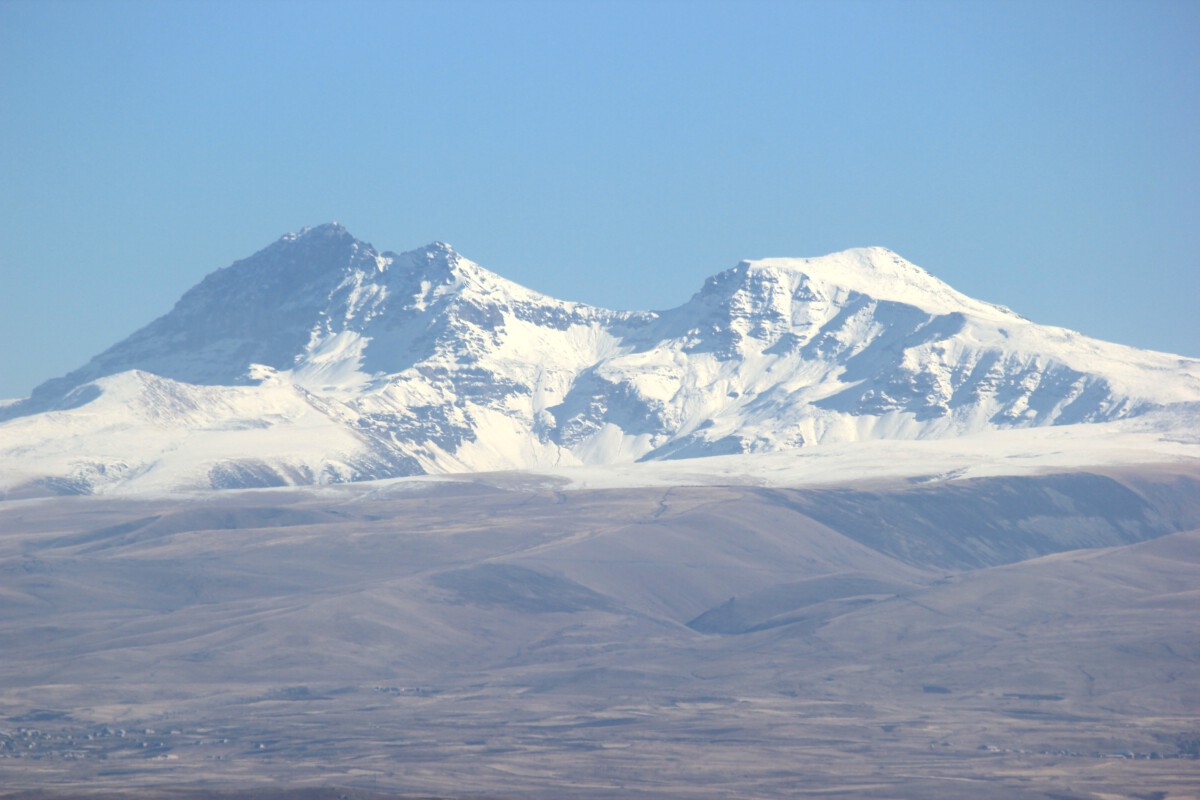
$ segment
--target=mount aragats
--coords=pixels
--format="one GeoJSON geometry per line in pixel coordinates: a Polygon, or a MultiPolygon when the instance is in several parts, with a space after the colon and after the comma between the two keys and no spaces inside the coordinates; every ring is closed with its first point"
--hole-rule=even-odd
{"type": "Polygon", "coordinates": [[[1037,325],[1002,307],[970,299],[889,250],[868,247],[819,258],[747,261],[709,279],[686,304],[665,312],[620,312],[560,301],[506,281],[439,243],[403,254],[381,253],[332,223],[290,234],[258,253],[206,277],[166,314],[69,374],[40,385],[29,398],[0,405],[0,486],[11,494],[82,493],[321,484],[417,475],[662,461],[731,454],[784,452],[843,443],[946,440],[990,431],[1109,424],[1104,433],[1194,428],[1200,401],[1200,361],[1105,343],[1062,329],[1037,325]]]}
{"type": "Polygon", "coordinates": [[[493,275],[440,243],[402,255],[380,253],[333,224],[302,231],[204,279],[166,315],[0,414],[0,798],[794,798],[1195,798],[1200,781],[1200,361],[1096,341],[964,296],[888,250],[866,248],[814,259],[748,261],[710,279],[688,303],[667,312],[615,312],[548,298],[493,275]]]}

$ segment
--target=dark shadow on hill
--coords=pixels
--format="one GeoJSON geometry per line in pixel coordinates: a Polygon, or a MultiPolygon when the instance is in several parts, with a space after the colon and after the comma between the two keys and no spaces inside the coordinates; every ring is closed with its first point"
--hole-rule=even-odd
{"type": "MultiPolygon", "coordinates": [[[[759,490],[855,541],[910,564],[951,569],[968,569],[1011,563],[1060,551],[1132,544],[1196,526],[1196,520],[1182,501],[1163,507],[1167,498],[1159,497],[1154,504],[1118,481],[1102,475],[1083,472],[1031,477],[1005,477],[960,481],[881,492],[846,489],[810,490],[759,490]]],[[[1178,487],[1178,491],[1196,496],[1200,489],[1190,478],[1178,487]]]]}

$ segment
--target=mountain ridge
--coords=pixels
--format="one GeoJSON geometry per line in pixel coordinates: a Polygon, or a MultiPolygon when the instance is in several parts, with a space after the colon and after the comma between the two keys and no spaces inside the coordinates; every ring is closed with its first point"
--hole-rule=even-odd
{"type": "Polygon", "coordinates": [[[224,486],[343,481],[414,474],[612,463],[776,451],[819,444],[894,438],[943,438],[995,429],[1108,422],[1200,400],[1200,360],[1143,351],[1032,323],[1009,309],[970,298],[884,247],[857,248],[818,258],[748,260],[712,277],[683,305],[663,311],[615,311],[550,297],[496,275],[439,241],[399,254],[360,241],[332,222],[286,235],[246,259],[210,274],[181,297],[172,310],[70,373],[42,384],[25,400],[0,408],[0,453],[24,452],[26,462],[57,452],[42,468],[83,491],[101,490],[145,473],[181,448],[196,454],[171,486],[224,486]],[[66,445],[60,430],[79,431],[66,445]]]}

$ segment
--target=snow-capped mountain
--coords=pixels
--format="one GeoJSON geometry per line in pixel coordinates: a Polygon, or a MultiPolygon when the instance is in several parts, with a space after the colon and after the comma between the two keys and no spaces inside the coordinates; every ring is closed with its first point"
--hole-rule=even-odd
{"type": "Polygon", "coordinates": [[[748,261],[711,278],[686,304],[666,312],[617,312],[554,299],[504,280],[438,242],[404,254],[377,251],[334,224],[292,233],[247,259],[211,274],[182,297],[173,310],[69,374],[39,386],[28,399],[0,407],[0,447],[7,488],[30,482],[72,491],[329,482],[414,474],[609,463],[768,451],[859,440],[946,438],[990,429],[1105,422],[1200,402],[1200,361],[1100,342],[1066,330],[1036,325],[1007,309],[968,298],[887,249],[866,247],[820,258],[748,261]]]}

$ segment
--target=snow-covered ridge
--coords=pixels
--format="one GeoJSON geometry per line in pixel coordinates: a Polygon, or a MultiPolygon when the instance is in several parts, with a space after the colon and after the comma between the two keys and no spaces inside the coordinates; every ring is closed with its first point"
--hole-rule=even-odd
{"type": "Polygon", "coordinates": [[[661,312],[617,312],[552,298],[493,274],[440,241],[405,253],[381,252],[334,223],[290,233],[254,255],[208,275],[165,315],[67,375],[43,384],[25,401],[0,406],[1,486],[42,485],[81,491],[344,481],[414,474],[612,464],[791,449],[885,439],[943,439],[995,430],[1115,422],[1174,407],[1175,419],[1195,419],[1200,396],[1200,361],[1096,341],[1070,331],[1036,325],[1007,309],[969,298],[885,248],[862,248],[817,258],[746,261],[709,279],[685,305],[661,312]]]}
{"type": "Polygon", "coordinates": [[[907,304],[935,314],[962,312],[993,319],[1008,319],[1019,318],[1012,311],[1004,307],[978,301],[959,292],[921,268],[907,261],[894,252],[881,247],[851,249],[817,258],[772,258],[742,262],[750,272],[775,272],[787,275],[793,288],[805,285],[833,295],[851,292],[870,296],[876,299],[907,304]]]}

